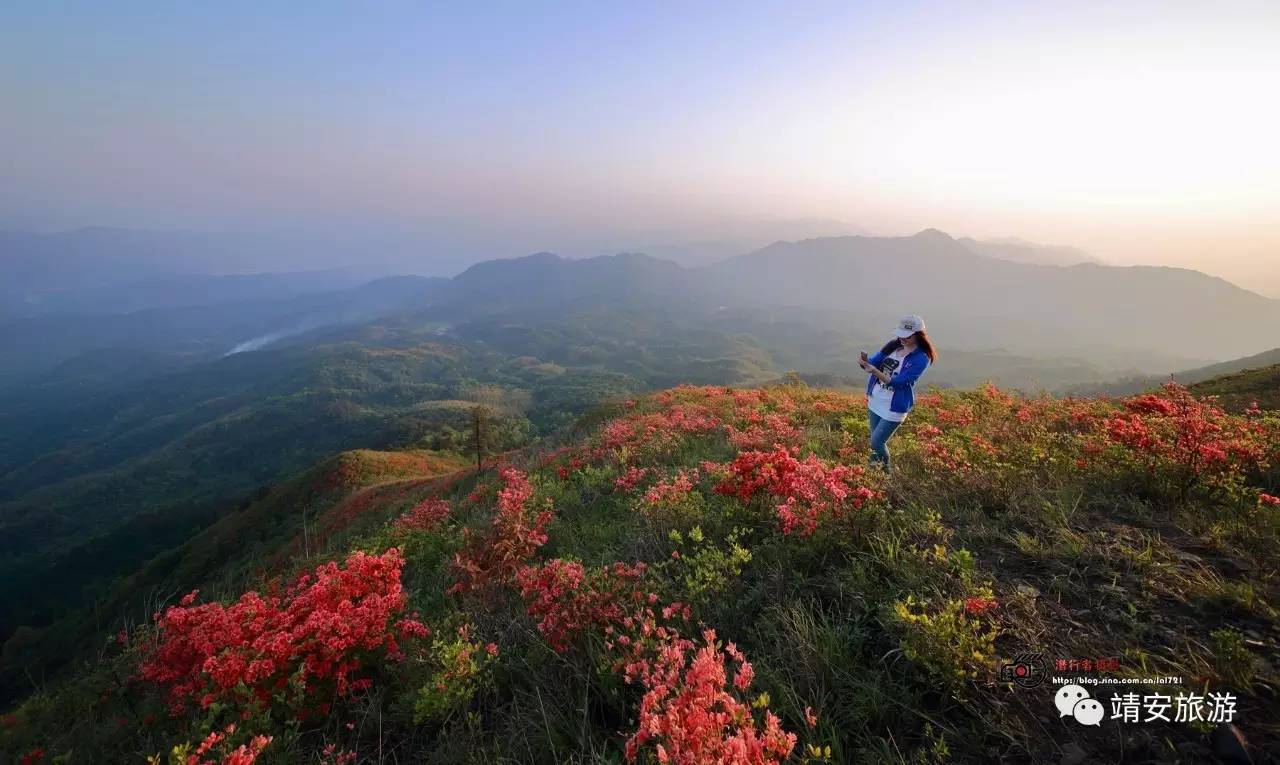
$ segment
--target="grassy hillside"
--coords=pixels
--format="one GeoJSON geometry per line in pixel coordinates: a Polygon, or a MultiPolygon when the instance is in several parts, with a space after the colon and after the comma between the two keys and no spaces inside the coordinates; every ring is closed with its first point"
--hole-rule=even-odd
{"type": "MultiPolygon", "coordinates": [[[[148,619],[155,604],[172,598],[174,593],[197,589],[212,593],[236,593],[266,576],[291,571],[294,560],[340,549],[345,539],[401,509],[400,497],[434,487],[467,468],[468,462],[453,454],[425,451],[384,452],[360,450],[335,455],[272,489],[263,491],[189,538],[184,537],[128,575],[95,582],[92,610],[70,609],[64,601],[54,623],[41,629],[24,628],[6,644],[0,667],[0,682],[7,697],[29,693],[36,679],[51,675],[96,646],[102,619],[129,623],[148,619]]],[[[127,530],[160,543],[164,538],[153,526],[161,520],[134,524],[127,530]]],[[[94,564],[76,558],[70,562],[82,566],[80,573],[92,573],[94,564]]],[[[111,555],[111,547],[105,544],[102,555],[111,555]]]]}
{"type": "MultiPolygon", "coordinates": [[[[1274,577],[1280,540],[1280,419],[1273,414],[1230,415],[1175,388],[1118,402],[1023,398],[991,388],[928,394],[894,441],[895,474],[868,471],[863,397],[794,385],[763,389],[677,388],[619,405],[583,421],[581,438],[556,451],[513,456],[508,464],[441,484],[401,477],[314,508],[305,489],[342,460],[263,499],[269,517],[309,517],[301,548],[297,529],[246,516],[242,533],[265,535],[242,548],[256,563],[198,566],[194,579],[223,582],[180,600],[174,590],[153,622],[127,625],[77,677],[35,694],[4,717],[0,756],[12,761],[36,751],[68,762],[129,761],[205,741],[209,762],[240,746],[239,762],[828,762],[1078,761],[1199,762],[1227,754],[1238,731],[1258,759],[1280,747],[1276,656],[1280,643],[1280,590],[1274,577]],[[1051,662],[1103,658],[1106,667],[1070,671],[1088,678],[1173,676],[1165,685],[1089,686],[1109,712],[1116,692],[1235,694],[1234,730],[1217,721],[1126,723],[1107,715],[1095,729],[1056,714],[1053,682],[1026,689],[1001,678],[1001,666],[1030,651],[1051,662]],[[312,576],[278,580],[267,571],[242,595],[236,587],[261,560],[312,576]]],[[[391,467],[416,457],[345,457],[391,467]]]]}
{"type": "Polygon", "coordinates": [[[1233,411],[1242,411],[1255,404],[1264,409],[1280,409],[1280,363],[1260,368],[1251,368],[1196,383],[1190,387],[1196,394],[1218,396],[1222,405],[1233,411]]]}
{"type": "MultiPolygon", "coordinates": [[[[1250,373],[1280,365],[1280,347],[1265,352],[1225,362],[1190,369],[1163,376],[1131,376],[1105,383],[1070,386],[1072,391],[1080,395],[1128,395],[1157,388],[1166,382],[1172,381],[1184,385],[1206,384],[1204,390],[1209,391],[1214,387],[1214,380],[1242,373],[1250,373]]],[[[1245,386],[1253,386],[1262,396],[1275,387],[1273,383],[1268,383],[1265,370],[1258,375],[1250,374],[1241,379],[1245,386]]],[[[1242,409],[1252,402],[1244,401],[1242,409]]]]}

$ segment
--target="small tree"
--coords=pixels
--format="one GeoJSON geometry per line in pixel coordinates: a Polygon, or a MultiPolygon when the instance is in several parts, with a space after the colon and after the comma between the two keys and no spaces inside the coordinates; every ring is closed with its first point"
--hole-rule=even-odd
{"type": "Polygon", "coordinates": [[[499,447],[504,426],[523,414],[531,404],[531,395],[528,390],[507,388],[491,384],[476,384],[465,387],[461,394],[461,399],[470,402],[468,449],[474,453],[477,470],[481,469],[484,457],[499,447]]]}

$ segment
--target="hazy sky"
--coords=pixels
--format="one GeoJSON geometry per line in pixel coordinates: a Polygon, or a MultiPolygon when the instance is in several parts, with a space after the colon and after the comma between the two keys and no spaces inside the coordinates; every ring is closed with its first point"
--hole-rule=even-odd
{"type": "Polygon", "coordinates": [[[1191,266],[1280,297],[1280,2],[998,3],[809,2],[645,3],[68,2],[9,0],[0,9],[0,227],[50,229],[92,225],[229,230],[312,229],[417,233],[444,230],[494,244],[494,257],[597,241],[631,247],[653,232],[713,231],[724,220],[832,218],[874,233],[909,233],[931,225],[961,236],[1011,236],[1082,247],[1107,260],[1191,266]]]}

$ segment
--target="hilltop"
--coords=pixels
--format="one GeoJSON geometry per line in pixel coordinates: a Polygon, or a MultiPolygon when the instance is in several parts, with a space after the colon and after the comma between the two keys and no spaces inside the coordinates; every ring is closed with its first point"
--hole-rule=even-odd
{"type": "MultiPolygon", "coordinates": [[[[682,387],[620,401],[587,414],[559,449],[511,453],[501,465],[432,477],[455,466],[427,455],[358,453],[331,460],[259,499],[238,521],[212,528],[151,574],[207,557],[155,605],[156,619],[126,624],[94,661],[6,715],[0,751],[10,762],[37,750],[69,761],[122,760],[203,742],[211,757],[240,746],[240,762],[565,762],[917,762],[1056,761],[1078,750],[1101,761],[1199,761],[1227,754],[1237,728],[1256,758],[1280,745],[1275,703],[1280,595],[1273,577],[1280,534],[1280,419],[1273,413],[1230,414],[1176,387],[1119,401],[1023,397],[991,387],[928,393],[895,440],[895,475],[867,470],[863,397],[787,383],[766,388],[682,387]],[[1158,693],[1233,694],[1232,730],[1210,706],[1204,721],[1135,723],[1106,718],[1096,730],[1057,715],[1052,683],[1026,689],[1001,678],[1001,666],[1029,651],[1086,676],[1177,676],[1158,693]],[[318,505],[315,491],[344,475],[318,505]]],[[[1110,711],[1112,691],[1092,686],[1110,711]]]]}

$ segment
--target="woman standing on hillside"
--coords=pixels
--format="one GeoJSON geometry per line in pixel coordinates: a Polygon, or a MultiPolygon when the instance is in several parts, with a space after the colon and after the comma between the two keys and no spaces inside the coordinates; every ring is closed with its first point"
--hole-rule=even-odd
{"type": "Polygon", "coordinates": [[[871,461],[882,465],[886,472],[890,467],[890,458],[887,445],[889,439],[914,405],[914,386],[937,356],[926,332],[923,319],[915,314],[902,318],[894,332],[894,336],[880,351],[869,357],[864,351],[860,356],[859,365],[870,374],[867,389],[870,431],[871,461]]]}

